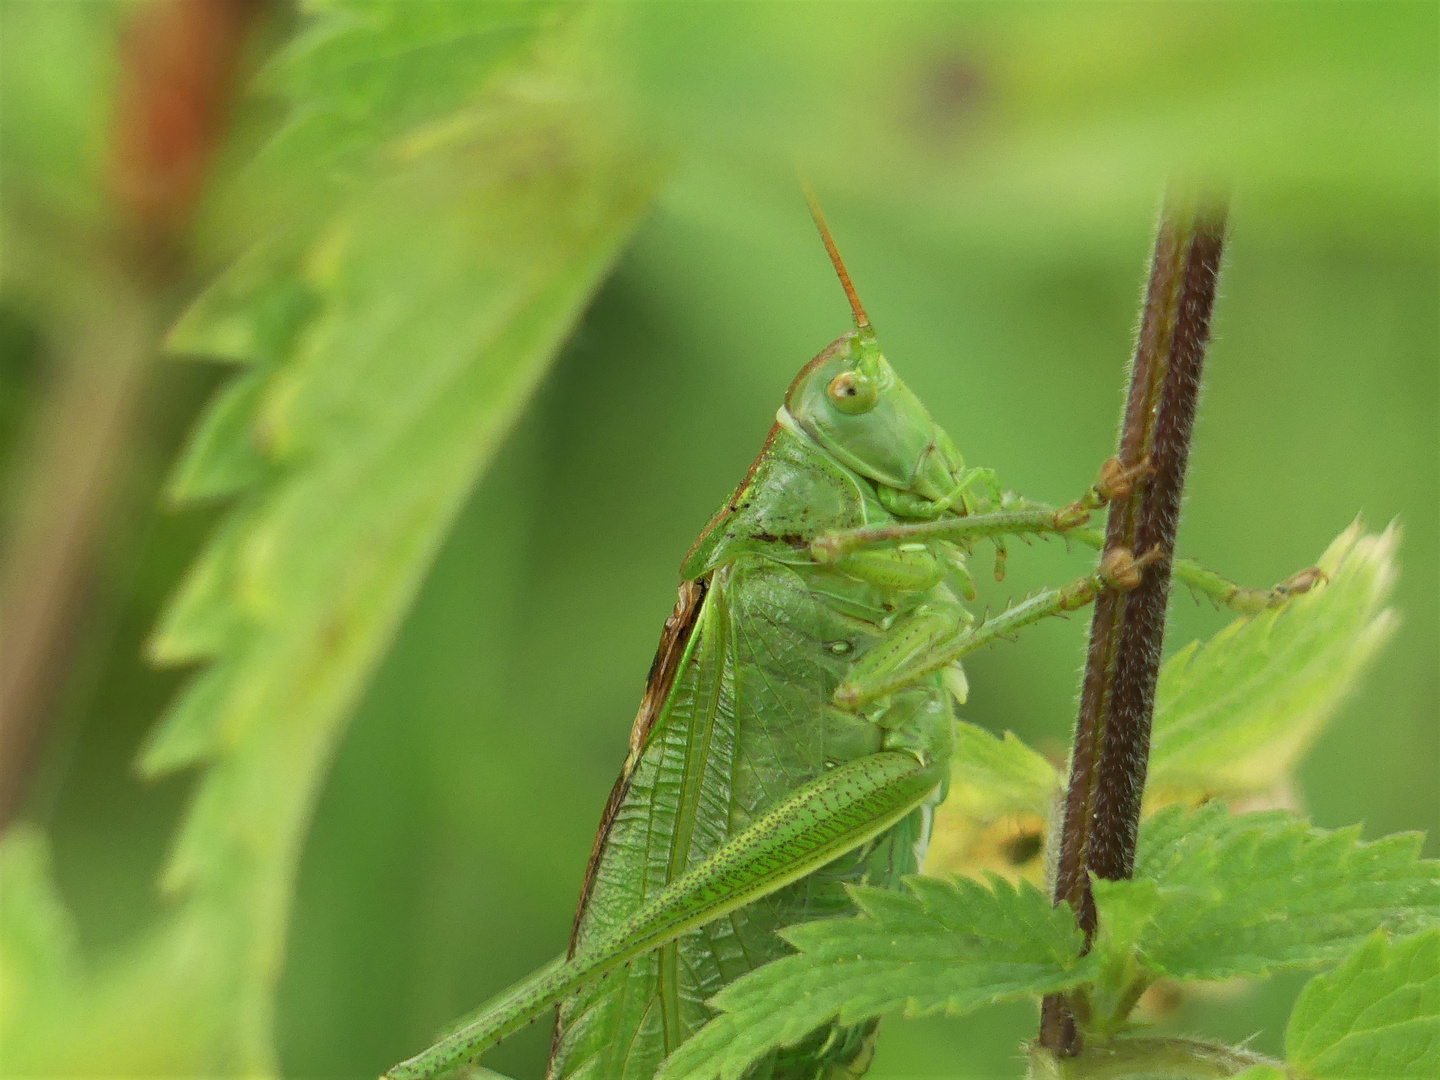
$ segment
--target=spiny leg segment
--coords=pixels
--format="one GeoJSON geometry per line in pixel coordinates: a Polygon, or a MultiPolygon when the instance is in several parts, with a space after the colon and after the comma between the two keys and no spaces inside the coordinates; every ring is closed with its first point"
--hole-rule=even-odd
{"type": "MultiPolygon", "coordinates": [[[[997,575],[1004,558],[1001,540],[1007,536],[1062,535],[1098,550],[1104,547],[1103,533],[1086,527],[1093,512],[1128,494],[1133,484],[1145,476],[1147,464],[1125,471],[1113,457],[1105,463],[1095,484],[1078,500],[1058,508],[1024,499],[1014,499],[997,510],[920,522],[869,527],[821,535],[811,545],[811,554],[819,563],[832,564],[864,550],[888,545],[942,541],[966,545],[982,539],[997,543],[997,575]]],[[[1267,589],[1243,586],[1189,559],[1176,559],[1172,568],[1174,577],[1193,591],[1239,614],[1248,615],[1281,605],[1325,580],[1324,572],[1312,566],[1267,589]]]]}

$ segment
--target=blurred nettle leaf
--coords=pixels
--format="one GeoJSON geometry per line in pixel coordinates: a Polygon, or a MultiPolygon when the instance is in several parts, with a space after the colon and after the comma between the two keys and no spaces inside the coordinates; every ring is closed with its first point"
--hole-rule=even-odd
{"type": "Polygon", "coordinates": [[[924,867],[926,874],[965,873],[975,876],[994,872],[1012,880],[1022,877],[1039,886],[1043,878],[1043,849],[1052,810],[1061,790],[1061,775],[1052,763],[1007,731],[1001,738],[974,724],[959,722],[948,797],[937,811],[924,867]]]}
{"type": "Polygon", "coordinates": [[[1420,1080],[1440,1075],[1440,932],[1434,931],[1393,942],[1377,932],[1335,971],[1315,977],[1302,992],[1289,1021],[1285,1040],[1287,1063],[1295,1074],[1309,1080],[1420,1080]]]}
{"type": "Polygon", "coordinates": [[[0,140],[6,148],[4,199],[8,263],[13,263],[15,234],[35,230],[55,245],[55,222],[86,225],[108,224],[112,213],[103,191],[106,141],[104,134],[118,67],[114,56],[116,32],[125,10],[117,4],[6,5],[0,44],[0,97],[6,104],[0,115],[0,140]],[[67,61],[63,77],[57,77],[57,61],[61,56],[67,61]]]}
{"type": "Polygon", "coordinates": [[[800,952],[760,968],[723,989],[711,1002],[721,1014],[669,1057],[660,1075],[663,1080],[734,1080],[770,1049],[797,1045],[827,1021],[853,1025],[895,1010],[911,1018],[941,1013],[958,1016],[988,1004],[1028,997],[1076,985],[1092,976],[1093,960],[1081,956],[1083,938],[1067,906],[1054,908],[1041,892],[1023,881],[1018,887],[993,877],[987,886],[965,879],[938,880],[915,876],[907,880],[908,894],[870,888],[851,889],[862,916],[850,919],[825,920],[789,928],[782,935],[800,952]]]}
{"type": "Polygon", "coordinates": [[[40,1016],[55,1003],[75,991],[81,971],[78,936],[52,884],[48,847],[45,837],[29,824],[20,823],[0,837],[0,1016],[11,1017],[28,1010],[40,1016]]]}
{"type": "Polygon", "coordinates": [[[1260,976],[1282,968],[1307,967],[1334,961],[1377,928],[1406,933],[1440,924],[1440,862],[1420,859],[1421,834],[1399,834],[1368,843],[1358,841],[1359,827],[1333,831],[1315,829],[1286,813],[1277,811],[1230,816],[1222,805],[1212,804],[1189,813],[1172,806],[1142,824],[1133,881],[1095,881],[1100,930],[1095,943],[1103,973],[1095,995],[1100,1024],[1122,1025],[1139,990],[1156,977],[1208,980],[1260,976]]]}
{"type": "Polygon", "coordinates": [[[1208,798],[1249,799],[1265,796],[1286,784],[1294,767],[1398,625],[1395,611],[1385,607],[1393,587],[1399,531],[1393,524],[1378,536],[1364,534],[1357,521],[1331,544],[1317,564],[1329,581],[1273,609],[1233,622],[1207,643],[1193,642],[1165,663],[1158,680],[1146,799],[1152,807],[1175,801],[1198,802],[1208,798]]]}
{"type": "Polygon", "coordinates": [[[509,92],[537,96],[558,73],[531,64],[537,43],[561,30],[583,7],[549,0],[499,0],[483,3],[427,4],[378,3],[361,0],[310,0],[305,6],[314,18],[257,77],[257,89],[270,92],[288,103],[286,122],[245,167],[244,179],[220,200],[227,210],[238,204],[244,220],[258,230],[268,222],[293,234],[298,220],[324,221],[329,202],[371,182],[377,170],[421,156],[439,144],[464,142],[469,124],[484,123],[494,103],[479,98],[493,92],[495,77],[508,69],[517,77],[509,92]]]}
{"type": "Polygon", "coordinates": [[[207,766],[164,876],[165,888],[182,901],[150,940],[97,975],[96,987],[47,1012],[47,1024],[6,1030],[7,1066],[31,1062],[72,1072],[232,1074],[273,1072],[271,1004],[282,961],[292,881],[315,795],[345,720],[398,624],[456,513],[648,205],[658,170],[577,60],[575,41],[590,32],[582,5],[392,5],[333,1],[311,4],[313,21],[266,76],[288,101],[290,119],[232,191],[232,206],[266,202],[278,172],[321,179],[325,198],[276,200],[292,216],[197,301],[171,336],[174,351],[249,365],[214,401],[171,479],[176,500],[238,496],[236,506],[190,573],[152,642],[152,657],[164,664],[203,664],[148,742],[141,765],[152,776],[195,764],[207,766]]]}

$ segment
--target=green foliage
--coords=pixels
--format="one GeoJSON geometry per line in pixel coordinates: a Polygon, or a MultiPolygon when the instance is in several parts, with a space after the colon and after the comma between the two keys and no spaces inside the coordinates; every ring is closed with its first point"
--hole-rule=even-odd
{"type": "Polygon", "coordinates": [[[396,163],[412,163],[447,143],[466,143],[467,130],[494,115],[496,79],[523,70],[528,78],[555,76],[536,64],[537,50],[553,46],[553,35],[585,8],[546,0],[503,0],[493,3],[408,4],[342,0],[311,0],[305,6],[311,18],[257,78],[257,88],[282,98],[288,105],[286,121],[246,165],[242,184],[227,194],[226,207],[240,205],[252,229],[273,222],[293,229],[294,214],[315,224],[329,218],[328,201],[360,189],[396,163]]]}
{"type": "Polygon", "coordinates": [[[772,963],[731,984],[712,1000],[722,1014],[668,1058],[660,1076],[665,1080],[735,1080],[758,1058],[773,1047],[794,1045],[827,1020],[850,1025],[894,1010],[913,1018],[939,1013],[958,1016],[985,1005],[1074,986],[1090,976],[1092,964],[1080,956],[1083,940],[1067,907],[1055,908],[1035,887],[992,879],[989,888],[968,879],[937,880],[919,877],[908,879],[906,895],[866,887],[851,892],[863,914],[853,919],[825,920],[790,928],[782,935],[800,952],[772,963]]]}
{"type": "Polygon", "coordinates": [[[115,78],[114,37],[121,15],[116,4],[36,5],[8,5],[3,13],[4,33],[0,35],[0,97],[6,106],[0,113],[0,141],[6,146],[6,229],[34,227],[59,220],[99,223],[111,217],[102,191],[104,132],[115,78]]]}
{"type": "Polygon", "coordinates": [[[1331,832],[1314,828],[1280,811],[1229,816],[1223,806],[1211,804],[1189,813],[1171,807],[1142,824],[1134,881],[1094,882],[1100,929],[1096,943],[1101,973],[1094,988],[1096,1027],[1113,1031],[1123,1026],[1140,990],[1158,977],[1206,980],[1261,976],[1282,968],[1314,966],[1337,959],[1377,927],[1404,933],[1440,923],[1440,862],[1418,859],[1422,836],[1406,833],[1362,844],[1358,827],[1331,832]]]}
{"type": "Polygon", "coordinates": [[[1066,908],[1052,909],[1036,889],[993,881],[994,892],[966,879],[910,881],[911,897],[866,890],[855,894],[864,915],[801,926],[784,935],[800,951],[735,981],[711,1001],[721,1015],[667,1061],[665,1080],[733,1079],[771,1047],[794,1045],[831,1018],[849,1024],[895,1010],[913,1018],[942,1010],[954,1014],[1012,997],[1087,984],[1092,1010],[1090,1025],[1099,1033],[1122,1031],[1141,990],[1158,977],[1207,980],[1263,975],[1280,968],[1314,966],[1335,960],[1376,929],[1405,933],[1440,924],[1440,863],[1418,859],[1420,836],[1400,835],[1362,844],[1357,829],[1322,831],[1281,812],[1232,815],[1214,803],[1191,812],[1172,806],[1142,824],[1134,881],[1095,881],[1100,930],[1092,950],[1081,960],[1077,932],[1066,908]]]}
{"type": "MultiPolygon", "coordinates": [[[[170,337],[174,351],[252,365],[219,394],[175,470],[169,489],[176,500],[236,496],[236,505],[190,573],[150,644],[161,664],[204,664],[150,738],[140,764],[150,777],[200,763],[206,768],[164,874],[164,888],[182,901],[153,937],[97,976],[98,987],[48,1011],[65,1022],[20,1032],[7,1052],[77,1070],[223,1073],[272,1072],[271,1002],[282,963],[293,876],[319,783],[344,724],[459,509],[646,207],[656,173],[613,116],[596,112],[585,78],[552,55],[571,26],[535,5],[379,5],[318,4],[314,21],[268,76],[290,103],[290,118],[262,156],[262,166],[328,181],[326,200],[278,200],[295,217],[283,233],[253,250],[196,302],[170,337]],[[545,80],[545,95],[518,94],[513,79],[545,80]]],[[[284,191],[259,169],[239,177],[240,197],[268,198],[284,191]]]]}
{"type": "Polygon", "coordinates": [[[1286,1055],[1291,1069],[1307,1080],[1423,1080],[1440,1074],[1440,932],[1433,931],[1392,942],[1378,931],[1335,970],[1312,979],[1298,999],[1286,1033],[1286,1055]]]}
{"type": "MultiPolygon", "coordinates": [[[[868,302],[968,455],[1040,494],[1064,498],[1106,451],[1146,222],[1160,178],[1182,158],[1230,167],[1242,198],[1183,545],[1231,576],[1255,584],[1298,567],[1306,536],[1329,535],[1353,506],[1408,522],[1407,595],[1434,596],[1433,460],[1434,12],[1424,5],[1224,6],[1129,8],[932,5],[847,19],[825,5],[675,6],[688,28],[596,63],[661,70],[649,102],[699,119],[705,157],[666,197],[520,448],[527,464],[478,504],[478,526],[456,537],[428,619],[410,627],[327,796],[293,937],[287,1059],[306,1073],[366,1074],[393,1049],[553,950],[628,718],[680,551],[751,454],[791,368],[844,316],[794,200],[789,136],[799,131],[832,166],[814,170],[868,302]],[[496,745],[478,739],[505,694],[524,730],[496,745]],[[747,137],[783,145],[779,170],[735,150],[747,137]],[[576,530],[624,497],[625,528],[576,530]]],[[[322,238],[379,208],[385,181],[416,168],[437,140],[467,141],[502,76],[533,107],[555,86],[530,47],[558,39],[563,11],[542,5],[311,3],[296,41],[260,80],[283,99],[283,129],[247,105],[238,150],[259,121],[261,151],[217,200],[201,242],[270,239],[216,289],[237,288],[233,309],[216,301],[188,344],[250,365],[224,391],[171,480],[177,500],[240,496],[260,519],[307,459],[269,444],[263,423],[314,327],[361,296],[415,306],[414,249],[459,218],[453,197],[400,208],[394,282],[372,281],[343,304],[317,271],[322,238]],[[441,21],[452,17],[459,47],[447,51],[441,21]]],[[[103,167],[118,4],[5,4],[0,66],[8,228],[28,224],[58,253],[74,218],[104,219],[103,167]]],[[[215,1001],[206,973],[236,968],[209,945],[235,918],[216,902],[217,922],[145,934],[83,992],[68,978],[54,980],[54,1008],[19,1009],[8,965],[0,989],[8,1072],[27,1048],[51,1068],[170,1073],[235,1038],[180,1010],[184,998],[215,1001]]],[[[1320,819],[1409,828],[1432,817],[1435,607],[1421,600],[1354,723],[1329,731],[1309,769],[1304,797],[1320,819]]],[[[136,617],[105,645],[113,656],[62,791],[56,845],[59,876],[90,940],[109,941],[133,892],[111,888],[151,873],[159,821],[95,763],[128,754],[141,668],[136,617]]],[[[1081,620],[1070,631],[976,660],[970,718],[1035,740],[1062,736],[1081,620]]],[[[14,833],[0,850],[2,961],[36,972],[72,971],[71,934],[34,834],[14,833]]],[[[907,1075],[967,1068],[987,1080],[1013,1068],[1015,1035],[990,1012],[981,1030],[891,1025],[875,1073],[907,1075]],[[930,1038],[933,1062],[902,1056],[930,1038]]],[[[1264,754],[1313,737],[1317,707],[1235,749],[1240,776],[1215,747],[1248,731],[1238,713],[1195,742],[1197,771],[1169,770],[1161,711],[1152,776],[1179,778],[1174,799],[1223,783],[1246,799],[1275,775],[1264,754]]],[[[230,691],[222,678],[189,694],[149,763],[158,770],[232,754],[212,725],[230,691]]],[[[242,879],[278,855],[267,911],[290,889],[298,839],[230,866],[242,879]]],[[[337,719],[324,746],[278,740],[272,753],[311,758],[296,774],[311,788],[340,731],[337,719]]],[[[195,639],[229,663],[249,623],[220,619],[195,639]]],[[[57,279],[33,275],[7,236],[7,269],[30,292],[57,279]]],[[[247,982],[273,986],[277,954],[255,951],[247,982]]],[[[1246,1007],[1236,1037],[1255,1031],[1281,986],[1246,1007]]],[[[1209,614],[1177,603],[1175,634],[1196,634],[1209,614]]],[[[278,816],[265,789],[231,805],[278,816]]],[[[170,568],[151,553],[142,580],[161,581],[170,568]]],[[[238,1027],[265,1013],[247,1006],[224,1020],[238,1027]]],[[[536,1039],[521,1071],[533,1076],[544,1049],[536,1039]]],[[[318,445],[333,459],[344,436],[334,429],[318,445]]],[[[1030,559],[1011,559],[1012,575],[1039,573],[1030,559]]]]}
{"type": "Polygon", "coordinates": [[[1143,1036],[1104,1040],[1088,1039],[1078,1055],[1058,1056],[1031,1045],[1029,1080],[1195,1080],[1218,1080],[1235,1076],[1248,1076],[1255,1080],[1290,1080],[1276,1062],[1252,1051],[1213,1042],[1186,1038],[1143,1036]]]}
{"type": "Polygon", "coordinates": [[[1394,585],[1399,529],[1393,524],[1378,536],[1364,534],[1358,521],[1335,540],[1316,563],[1329,580],[1279,607],[1235,621],[1206,643],[1192,642],[1165,663],[1158,679],[1147,793],[1149,801],[1199,801],[1208,797],[1234,798],[1267,794],[1289,780],[1297,763],[1398,625],[1395,611],[1385,607],[1394,585]]]}
{"type": "Polygon", "coordinates": [[[1108,944],[1135,952],[1146,971],[1175,978],[1212,979],[1262,975],[1281,968],[1310,966],[1337,959],[1378,927],[1405,933],[1440,923],[1440,862],[1418,858],[1423,837],[1405,833],[1366,843],[1359,840],[1359,827],[1331,831],[1316,829],[1284,812],[1229,815],[1223,806],[1208,805],[1188,814],[1177,808],[1167,809],[1142,824],[1133,882],[1095,882],[1102,926],[1116,928],[1108,944]]]}
{"type": "MultiPolygon", "coordinates": [[[[1280,608],[1237,619],[1206,644],[1193,643],[1166,664],[1159,681],[1154,767],[1133,881],[1095,883],[1101,930],[1088,963],[1090,1023],[1096,1033],[1123,1031],[1140,992],[1156,979],[1215,979],[1262,976],[1280,968],[1314,966],[1336,960],[1378,927],[1405,934],[1440,922],[1440,864],[1418,859],[1421,837],[1412,833],[1361,844],[1358,830],[1320,831],[1285,813],[1229,814],[1221,801],[1187,813],[1180,806],[1154,810],[1168,801],[1267,796],[1289,783],[1297,760],[1393,631],[1395,614],[1384,607],[1393,586],[1398,533],[1394,526],[1378,536],[1364,535],[1356,524],[1339,536],[1317,563],[1327,581],[1280,608]]],[[[1002,739],[962,723],[950,796],[937,815],[936,847],[926,869],[976,872],[988,862],[987,829],[994,821],[1034,817],[1041,835],[1048,831],[1060,776],[1046,760],[1008,734],[1002,739]]],[[[816,1015],[812,997],[792,1010],[781,995],[744,1015],[765,1015],[764,1032],[784,1031],[787,1045],[804,1036],[802,1020],[816,1015]]],[[[804,953],[788,961],[791,980],[825,978],[804,953]]],[[[715,1022],[717,1047],[736,1038],[728,1010],[715,1022]]],[[[714,1002],[723,1009],[743,995],[744,979],[714,1002]]],[[[822,998],[833,1015],[849,1003],[822,998]]],[[[862,933],[859,924],[832,934],[862,933]]],[[[903,977],[890,993],[903,998],[903,977]]]]}

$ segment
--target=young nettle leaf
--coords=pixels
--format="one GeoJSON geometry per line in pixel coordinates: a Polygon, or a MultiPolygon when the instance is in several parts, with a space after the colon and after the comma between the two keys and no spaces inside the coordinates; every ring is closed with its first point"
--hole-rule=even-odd
{"type": "Polygon", "coordinates": [[[1196,802],[1208,797],[1234,798],[1264,794],[1285,781],[1291,770],[1395,629],[1398,619],[1385,605],[1393,589],[1399,530],[1393,524],[1378,536],[1363,534],[1358,521],[1341,534],[1318,561],[1328,580],[1280,606],[1236,620],[1207,643],[1193,642],[1165,663],[1158,680],[1146,795],[1147,803],[1196,802]]]}
{"type": "Polygon", "coordinates": [[[1279,968],[1311,966],[1334,960],[1378,928],[1404,933],[1440,925],[1440,862],[1419,859],[1420,834],[1402,834],[1363,844],[1357,828],[1329,831],[1317,829],[1283,812],[1231,815],[1220,805],[1208,805],[1188,814],[1177,807],[1160,812],[1142,826],[1134,882],[1095,882],[1100,928],[1097,948],[1112,966],[1131,956],[1145,978],[1217,979],[1262,975],[1279,968]]]}
{"type": "Polygon", "coordinates": [[[783,934],[799,951],[736,980],[711,1001],[721,1014],[670,1056],[660,1076],[665,1080],[734,1080],[770,1049],[798,1044],[815,1029],[832,1020],[854,1025],[894,1010],[913,1018],[942,1012],[957,1016],[987,1004],[1031,996],[1076,985],[1089,979],[1094,961],[1081,956],[1083,938],[1067,905],[1055,909],[1047,897],[1026,882],[1016,886],[994,877],[987,886],[965,878],[943,880],[907,878],[907,894],[865,887],[852,892],[863,914],[855,918],[818,921],[789,929],[783,934]]]}
{"type": "Polygon", "coordinates": [[[1433,931],[1392,942],[1377,932],[1337,969],[1313,979],[1303,990],[1291,1016],[1286,1033],[1286,1055],[1291,1068],[1307,1080],[1423,1080],[1440,1076],[1440,932],[1433,931]]]}
{"type": "Polygon", "coordinates": [[[1024,876],[1038,885],[1043,874],[1043,847],[1048,821],[1062,784],[1058,770],[1044,757],[1007,731],[1002,738],[977,725],[962,722],[958,723],[949,794],[937,812],[924,869],[927,874],[965,873],[976,877],[988,872],[1012,878],[1024,876]]]}

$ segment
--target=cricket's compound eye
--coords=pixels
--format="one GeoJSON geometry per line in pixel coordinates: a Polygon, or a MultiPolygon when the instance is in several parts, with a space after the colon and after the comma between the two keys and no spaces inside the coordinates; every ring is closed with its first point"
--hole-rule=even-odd
{"type": "Polygon", "coordinates": [[[827,396],[836,409],[844,413],[853,415],[867,412],[874,408],[879,398],[879,388],[873,378],[859,371],[851,370],[841,372],[832,379],[826,389],[827,396]]]}

